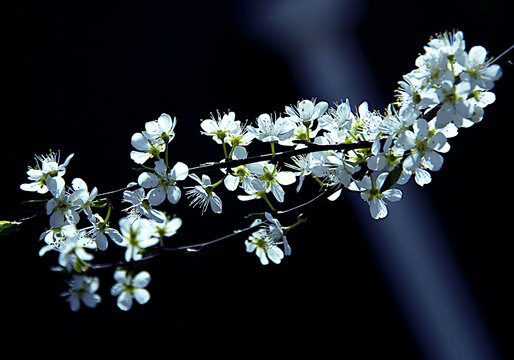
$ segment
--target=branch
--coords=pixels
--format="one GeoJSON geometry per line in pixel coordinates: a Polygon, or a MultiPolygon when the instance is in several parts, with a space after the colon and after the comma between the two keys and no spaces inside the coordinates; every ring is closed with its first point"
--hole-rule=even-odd
{"type": "Polygon", "coordinates": [[[361,142],[357,143],[349,143],[325,145],[314,144],[310,143],[304,148],[284,151],[275,153],[275,155],[271,154],[252,156],[245,159],[234,160],[228,159],[226,161],[212,164],[202,165],[190,168],[189,169],[189,174],[194,173],[198,174],[213,170],[231,168],[251,163],[263,161],[272,161],[279,162],[294,156],[302,155],[314,152],[333,150],[339,150],[346,151],[360,149],[371,148],[372,143],[368,142],[361,142]]]}
{"type": "Polygon", "coordinates": [[[268,223],[264,221],[257,224],[218,238],[201,243],[192,244],[173,247],[161,247],[155,248],[157,252],[148,255],[137,261],[129,261],[129,262],[122,260],[116,262],[90,265],[88,271],[110,268],[120,266],[127,266],[129,265],[134,266],[141,265],[157,257],[167,253],[184,250],[192,249],[199,250],[205,246],[229,239],[238,238],[253,232],[263,225],[268,223]]]}

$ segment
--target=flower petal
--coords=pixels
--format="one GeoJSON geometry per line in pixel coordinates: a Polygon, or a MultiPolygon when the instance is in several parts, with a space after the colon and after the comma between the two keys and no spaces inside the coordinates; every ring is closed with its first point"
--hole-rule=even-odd
{"type": "Polygon", "coordinates": [[[126,311],[130,310],[132,306],[133,300],[132,302],[132,297],[127,291],[123,291],[118,297],[117,301],[117,305],[121,310],[126,311]]]}
{"type": "Polygon", "coordinates": [[[138,288],[142,288],[146,287],[149,283],[151,279],[151,278],[150,274],[146,271],[140,271],[133,279],[133,286],[138,288]]]}
{"type": "Polygon", "coordinates": [[[170,203],[174,204],[178,203],[181,197],[181,191],[179,187],[175,186],[169,186],[167,190],[167,198],[170,203]]]}
{"type": "Polygon", "coordinates": [[[166,197],[166,193],[163,188],[164,187],[160,186],[149,191],[147,197],[148,195],[148,203],[153,206],[157,206],[161,204],[164,200],[166,197]]]}
{"type": "Polygon", "coordinates": [[[135,299],[138,303],[142,305],[146,303],[150,300],[151,297],[149,292],[145,289],[134,289],[133,291],[133,295],[135,299]]]}
{"type": "Polygon", "coordinates": [[[185,163],[181,162],[177,162],[174,166],[171,171],[171,178],[176,181],[178,180],[180,181],[186,179],[189,170],[187,165],[185,163]]]}
{"type": "Polygon", "coordinates": [[[136,133],[132,135],[131,139],[131,143],[133,147],[140,151],[144,151],[152,149],[147,139],[140,133],[136,133]]]}

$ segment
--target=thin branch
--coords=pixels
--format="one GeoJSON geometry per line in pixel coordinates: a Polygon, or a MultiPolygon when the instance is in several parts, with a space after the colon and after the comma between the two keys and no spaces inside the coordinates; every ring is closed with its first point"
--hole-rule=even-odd
{"type": "Polygon", "coordinates": [[[360,149],[371,148],[372,143],[368,142],[362,142],[358,143],[349,143],[325,145],[313,144],[309,144],[304,148],[284,151],[275,153],[275,155],[269,154],[259,155],[237,160],[227,160],[223,162],[216,163],[197,166],[188,169],[190,174],[194,173],[197,174],[214,170],[231,168],[247,164],[263,161],[270,161],[279,162],[294,156],[302,155],[314,152],[333,150],[339,150],[346,151],[360,149]]]}
{"type": "Polygon", "coordinates": [[[110,195],[111,195],[128,190],[132,190],[138,188],[136,187],[140,187],[136,184],[134,185],[128,186],[123,188],[107,192],[98,194],[96,197],[98,198],[103,197],[110,195]]]}
{"type": "Polygon", "coordinates": [[[201,243],[192,244],[173,247],[160,247],[156,248],[157,252],[149,254],[138,261],[129,261],[129,262],[122,260],[116,262],[97,264],[93,264],[89,266],[88,270],[92,271],[97,270],[121,266],[136,266],[144,264],[149,261],[164,254],[178,251],[192,249],[199,250],[205,246],[229,239],[238,238],[253,232],[263,225],[268,223],[264,221],[260,223],[218,238],[201,243]]]}
{"type": "MultiPolygon", "coordinates": [[[[494,64],[496,62],[508,53],[514,49],[514,44],[512,44],[509,48],[504,51],[497,57],[492,60],[489,64],[494,64]]],[[[507,60],[508,63],[511,60],[507,60]]]]}

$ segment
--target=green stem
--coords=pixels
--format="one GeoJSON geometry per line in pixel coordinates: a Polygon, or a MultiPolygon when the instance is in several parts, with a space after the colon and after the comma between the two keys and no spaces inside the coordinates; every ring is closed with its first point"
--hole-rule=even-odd
{"type": "Polygon", "coordinates": [[[272,142],[270,143],[271,145],[272,156],[275,157],[276,153],[275,155],[275,142],[272,142]]]}
{"type": "Polygon", "coordinates": [[[219,181],[212,185],[211,186],[212,190],[213,189],[217,186],[219,185],[224,181],[228,174],[225,174],[219,181]]]}
{"type": "Polygon", "coordinates": [[[307,221],[307,219],[303,218],[301,218],[294,224],[290,226],[284,228],[284,234],[286,234],[292,229],[296,227],[302,223],[307,221]]]}
{"type": "Polygon", "coordinates": [[[270,208],[272,212],[275,212],[276,211],[267,197],[266,193],[264,192],[262,196],[261,194],[261,198],[265,199],[264,200],[270,208]]]}
{"type": "Polygon", "coordinates": [[[167,141],[165,148],[165,161],[166,169],[167,171],[169,167],[168,154],[169,144],[167,141]]]}
{"type": "Polygon", "coordinates": [[[223,138],[222,145],[224,153],[225,159],[228,159],[229,158],[228,155],[224,139],[223,138]]]}
{"type": "Polygon", "coordinates": [[[108,207],[107,214],[105,219],[103,223],[106,224],[107,224],[108,221],[111,214],[112,207],[110,202],[107,203],[108,207]]]}

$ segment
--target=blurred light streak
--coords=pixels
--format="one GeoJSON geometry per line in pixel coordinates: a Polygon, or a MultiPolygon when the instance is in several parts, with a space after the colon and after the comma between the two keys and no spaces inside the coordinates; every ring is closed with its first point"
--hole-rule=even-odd
{"type": "MultiPolygon", "coordinates": [[[[405,195],[399,205],[390,205],[389,215],[385,220],[375,221],[369,216],[368,206],[357,196],[347,196],[360,222],[361,227],[387,281],[423,358],[430,360],[496,359],[500,357],[466,281],[455,260],[439,221],[425,192],[411,182],[401,188],[405,195]]],[[[365,1],[310,0],[247,0],[245,11],[245,32],[260,42],[272,47],[288,61],[300,92],[306,98],[314,97],[331,102],[349,98],[353,108],[365,100],[370,103],[370,108],[384,108],[385,104],[372,79],[365,57],[354,34],[353,28],[363,13],[365,1]]]]}

